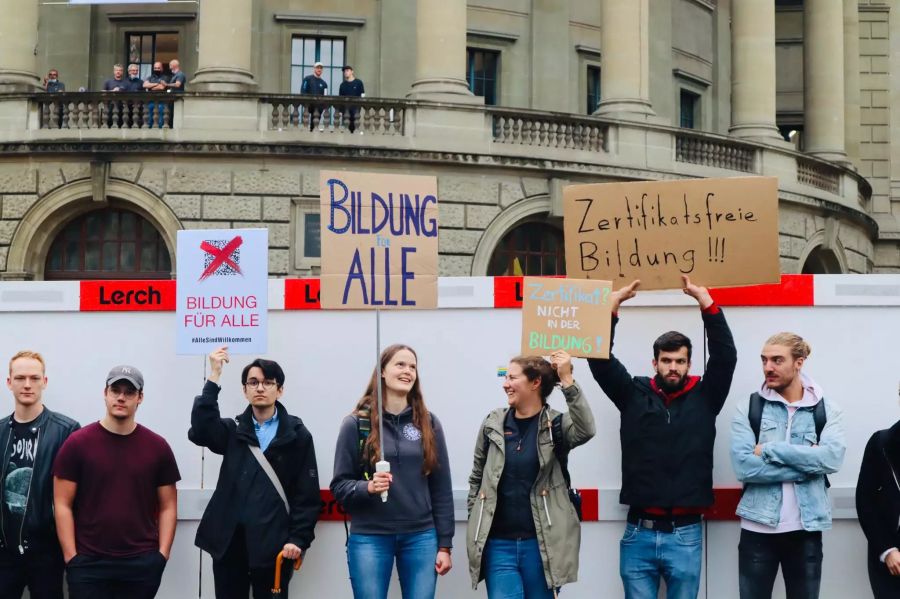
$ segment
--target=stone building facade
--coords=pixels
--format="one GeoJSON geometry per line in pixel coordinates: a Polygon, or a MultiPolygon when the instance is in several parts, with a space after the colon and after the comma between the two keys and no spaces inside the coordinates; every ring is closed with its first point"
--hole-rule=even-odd
{"type": "Polygon", "coordinates": [[[384,0],[380,2],[305,0],[217,0],[215,12],[194,4],[68,6],[17,0],[17,9],[0,23],[0,277],[8,279],[129,276],[174,269],[177,229],[264,226],[269,229],[271,276],[294,276],[317,273],[318,180],[321,169],[435,174],[439,186],[441,275],[503,274],[518,256],[525,272],[550,275],[561,270],[561,189],[568,183],[757,175],[779,177],[781,258],[783,272],[900,272],[900,178],[900,156],[893,156],[892,100],[900,94],[900,61],[891,58],[891,47],[900,40],[900,2],[884,0],[633,0],[384,0]],[[166,60],[177,56],[189,77],[186,94],[110,96],[97,92],[115,62],[166,60]],[[325,61],[333,78],[347,62],[366,83],[366,99],[325,98],[318,117],[295,87],[313,59],[325,61]],[[133,214],[159,237],[135,248],[116,212],[133,214]],[[69,92],[51,95],[35,91],[48,68],[58,69],[69,92]],[[356,132],[350,133],[346,116],[352,108],[360,115],[356,132]],[[153,243],[164,249],[164,260],[135,260],[154,254],[153,243]],[[159,128],[151,110],[163,110],[166,124],[159,128]]]}

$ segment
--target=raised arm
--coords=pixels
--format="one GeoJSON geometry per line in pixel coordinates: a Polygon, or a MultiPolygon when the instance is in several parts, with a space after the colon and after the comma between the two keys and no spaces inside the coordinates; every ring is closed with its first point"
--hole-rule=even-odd
{"type": "Polygon", "coordinates": [[[798,469],[788,466],[769,463],[753,452],[757,444],[755,435],[750,425],[748,415],[748,401],[740,402],[731,426],[732,437],[731,448],[731,457],[733,469],[738,480],[745,483],[774,483],[790,481],[797,482],[807,478],[805,474],[798,469]]]}
{"type": "Polygon", "coordinates": [[[570,449],[585,443],[595,435],[596,431],[593,415],[589,405],[580,387],[573,378],[573,369],[570,356],[566,351],[558,350],[551,355],[551,365],[559,375],[563,393],[567,403],[568,409],[562,416],[562,427],[565,445],[570,449]]]}
{"type": "Polygon", "coordinates": [[[718,414],[723,407],[729,393],[737,360],[737,353],[733,337],[722,310],[715,304],[707,288],[693,284],[687,275],[682,275],[683,292],[696,300],[701,310],[705,331],[709,344],[709,357],[703,377],[703,383],[706,395],[713,404],[714,413],[718,414]]]}
{"type": "MultiPolygon", "coordinates": [[[[846,446],[843,421],[843,412],[832,402],[826,402],[825,406],[827,421],[821,433],[818,444],[808,445],[793,444],[786,441],[782,441],[766,443],[761,447],[761,458],[768,463],[784,466],[789,466],[809,475],[823,475],[837,472],[840,468],[844,457],[846,446]]],[[[826,401],[823,397],[820,401],[826,401]]]]}
{"type": "Polygon", "coordinates": [[[618,321],[618,311],[622,302],[634,297],[640,284],[639,279],[611,294],[611,303],[612,318],[610,334],[610,359],[588,359],[588,364],[594,378],[604,392],[613,402],[619,410],[623,410],[624,404],[631,395],[634,385],[633,378],[624,366],[612,353],[615,331],[618,321]]]}
{"type": "Polygon", "coordinates": [[[215,350],[209,355],[210,373],[200,395],[195,397],[191,417],[191,427],[188,433],[189,439],[198,446],[206,447],[215,453],[224,455],[226,449],[230,427],[234,427],[233,420],[221,418],[218,402],[218,396],[221,389],[219,382],[224,364],[229,361],[226,345],[215,350]]]}

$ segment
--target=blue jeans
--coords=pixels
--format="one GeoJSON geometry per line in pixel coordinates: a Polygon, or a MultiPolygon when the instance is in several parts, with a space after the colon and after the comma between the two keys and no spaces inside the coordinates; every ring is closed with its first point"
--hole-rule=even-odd
{"type": "Polygon", "coordinates": [[[667,599],[696,599],[699,590],[702,560],[702,523],[679,526],[672,533],[653,531],[627,522],[620,546],[620,573],[625,591],[625,599],[657,599],[661,575],[666,583],[667,599]]]}
{"type": "Polygon", "coordinates": [[[488,596],[489,599],[553,599],[553,591],[547,588],[543,564],[537,539],[512,540],[488,538],[484,552],[484,570],[488,596]]]}
{"type": "Polygon", "coordinates": [[[350,534],[347,546],[348,565],[354,599],[386,599],[395,558],[403,599],[434,599],[436,580],[435,560],[437,555],[438,545],[436,530],[432,528],[422,532],[399,534],[350,534]]]}

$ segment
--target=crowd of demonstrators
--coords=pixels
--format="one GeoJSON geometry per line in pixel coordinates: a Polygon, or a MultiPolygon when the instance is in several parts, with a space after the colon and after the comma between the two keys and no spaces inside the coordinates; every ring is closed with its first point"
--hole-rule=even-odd
{"type": "MultiPolygon", "coordinates": [[[[107,375],[103,395],[107,411],[99,421],[84,427],[43,405],[48,380],[42,355],[22,350],[10,359],[7,385],[13,397],[13,412],[0,422],[2,501],[0,508],[0,597],[21,597],[27,588],[32,599],[61,599],[65,580],[72,599],[154,598],[171,551],[176,525],[178,467],[167,441],[135,421],[144,397],[144,376],[133,366],[116,366],[107,375]]],[[[656,599],[664,579],[667,599],[696,599],[703,560],[703,513],[712,503],[712,453],[717,418],[730,391],[738,353],[724,313],[706,289],[683,277],[682,288],[699,306],[710,353],[702,377],[691,374],[693,342],[678,331],[665,332],[652,344],[652,377],[632,376],[616,356],[588,360],[592,375],[621,414],[622,502],[629,508],[619,548],[619,568],[626,599],[656,599]]],[[[579,576],[580,515],[567,468],[569,452],[595,436],[594,418],[565,351],[548,356],[518,356],[509,362],[503,384],[507,406],[490,411],[477,432],[468,492],[467,554],[473,586],[485,579],[489,599],[549,599],[579,576]],[[568,409],[562,413],[549,406],[548,397],[559,386],[568,409]]],[[[355,599],[386,599],[395,563],[404,599],[434,599],[439,577],[451,570],[454,527],[453,495],[444,425],[425,404],[417,353],[405,344],[385,348],[355,409],[340,423],[330,489],[351,518],[346,549],[350,584],[355,599]]],[[[816,599],[821,591],[823,533],[832,527],[827,476],[840,470],[847,449],[842,411],[805,370],[812,351],[808,342],[793,332],[769,336],[760,353],[764,381],[740,401],[731,424],[731,465],[745,488],[736,512],[740,519],[737,595],[744,599],[770,599],[780,568],[788,599],[816,599]]],[[[284,404],[285,374],[277,362],[259,358],[241,371],[241,391],[249,405],[235,418],[221,416],[219,379],[230,357],[225,346],[209,354],[210,372],[191,412],[189,440],[223,456],[217,484],[198,528],[195,544],[212,556],[216,598],[270,598],[278,555],[287,560],[280,575],[286,588],[294,561],[302,560],[312,543],[322,500],[312,433],[284,404]]],[[[868,541],[867,570],[875,598],[900,597],[900,422],[873,434],[865,450],[856,491],[858,519],[868,541]]],[[[639,280],[610,295],[615,334],[622,304],[638,294],[639,280]]],[[[125,86],[124,69],[113,80],[125,86]]]]}
{"type": "Polygon", "coordinates": [[[445,575],[452,567],[451,553],[454,530],[454,513],[449,460],[443,428],[439,419],[425,406],[416,353],[406,345],[392,345],[384,350],[362,397],[351,414],[343,420],[336,443],[333,478],[330,486],[335,497],[351,517],[347,548],[347,558],[353,595],[357,599],[382,599],[386,598],[395,561],[403,597],[410,599],[432,599],[435,594],[437,575],[445,575]],[[379,387],[383,398],[383,418],[381,422],[377,402],[379,387]],[[389,472],[377,467],[382,460],[390,464],[389,472]]]}

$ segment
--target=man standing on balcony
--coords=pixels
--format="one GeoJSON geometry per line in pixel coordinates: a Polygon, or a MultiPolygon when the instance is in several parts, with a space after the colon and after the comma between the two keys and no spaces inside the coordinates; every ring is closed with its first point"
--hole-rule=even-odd
{"type": "MultiPolygon", "coordinates": [[[[341,84],[339,90],[339,96],[346,97],[365,97],[365,89],[362,81],[354,76],[353,68],[349,65],[344,65],[343,70],[344,80],[341,84]]],[[[360,107],[352,106],[345,110],[349,117],[349,130],[351,134],[355,131],[356,122],[360,107]]],[[[342,108],[342,117],[345,112],[342,108]]]]}
{"type": "Polygon", "coordinates": [[[51,69],[48,74],[47,78],[44,79],[44,87],[46,92],[51,93],[62,93],[66,91],[64,83],[59,80],[59,74],[57,69],[51,69]]]}
{"type": "Polygon", "coordinates": [[[103,91],[120,92],[127,91],[127,82],[124,78],[124,67],[120,64],[115,64],[113,68],[113,78],[105,80],[103,87],[103,91]]]}
{"type": "MultiPolygon", "coordinates": [[[[594,377],[621,414],[622,478],[620,502],[629,506],[624,534],[620,542],[620,571],[626,599],[656,599],[661,578],[665,579],[668,599],[696,599],[699,590],[703,553],[702,511],[713,504],[712,467],[717,417],[728,396],[737,359],[735,344],[724,314],[705,287],[695,285],[683,274],[683,291],[698,302],[709,345],[709,357],[703,377],[690,375],[692,345],[689,338],[676,331],[665,332],[653,344],[653,377],[632,376],[612,353],[609,359],[588,359],[594,377]]],[[[635,296],[639,281],[635,281],[612,294],[613,334],[618,320],[617,311],[622,302],[635,296]]]]}
{"type": "Polygon", "coordinates": [[[186,76],[180,69],[180,62],[176,59],[172,59],[169,64],[171,75],[167,84],[168,91],[172,93],[184,93],[186,86],[186,76]]]}
{"type": "MultiPolygon", "coordinates": [[[[320,62],[315,62],[313,69],[313,74],[307,75],[303,80],[301,88],[301,94],[320,96],[324,96],[328,87],[327,83],[321,77],[323,70],[323,64],[320,62]]],[[[322,105],[310,104],[307,109],[309,113],[309,131],[314,129],[318,114],[320,121],[324,108],[322,105]]],[[[320,122],[319,130],[322,130],[325,126],[320,122]]]]}
{"type": "MultiPolygon", "coordinates": [[[[143,89],[148,92],[164,92],[168,91],[169,78],[165,75],[162,62],[154,62],[152,74],[143,84],[143,89]]],[[[147,103],[147,115],[150,129],[156,123],[159,128],[163,127],[165,120],[165,114],[164,105],[155,101],[151,101],[147,103]]]]}

